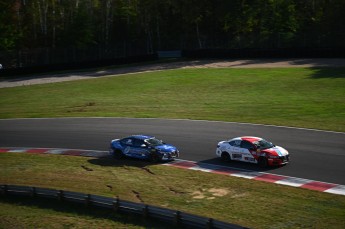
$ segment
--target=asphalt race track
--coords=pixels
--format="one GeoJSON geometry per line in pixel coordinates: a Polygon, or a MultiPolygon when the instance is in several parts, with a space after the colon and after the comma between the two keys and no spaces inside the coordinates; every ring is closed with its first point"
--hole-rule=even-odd
{"type": "Polygon", "coordinates": [[[181,153],[181,159],[228,166],[243,169],[259,171],[264,171],[270,173],[345,185],[345,133],[341,133],[282,127],[234,123],[201,121],[179,120],[148,119],[112,118],[61,118],[57,119],[16,119],[0,120],[0,147],[24,147],[57,148],[96,150],[108,150],[110,139],[119,138],[134,134],[145,134],[152,135],[178,147],[181,153]],[[291,161],[288,165],[264,170],[255,165],[240,162],[222,163],[215,155],[216,145],[218,141],[244,135],[259,136],[285,148],[290,152],[291,161]]]}

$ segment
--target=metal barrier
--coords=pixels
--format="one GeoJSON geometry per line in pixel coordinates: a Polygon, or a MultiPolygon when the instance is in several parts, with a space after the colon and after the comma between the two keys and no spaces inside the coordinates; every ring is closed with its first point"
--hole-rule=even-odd
{"type": "Polygon", "coordinates": [[[113,198],[100,196],[69,191],[48,189],[44,188],[23,186],[11,185],[0,185],[0,194],[4,196],[19,196],[38,197],[56,199],[60,201],[72,202],[81,204],[85,206],[94,207],[100,207],[124,214],[128,213],[140,215],[145,218],[150,218],[159,220],[168,223],[172,223],[179,227],[191,228],[228,229],[242,229],[245,227],[208,218],[182,212],[154,206],[122,200],[118,198],[113,198]]]}
{"type": "Polygon", "coordinates": [[[181,58],[182,56],[182,51],[180,50],[174,50],[170,51],[157,51],[158,57],[159,58],[181,58]]]}

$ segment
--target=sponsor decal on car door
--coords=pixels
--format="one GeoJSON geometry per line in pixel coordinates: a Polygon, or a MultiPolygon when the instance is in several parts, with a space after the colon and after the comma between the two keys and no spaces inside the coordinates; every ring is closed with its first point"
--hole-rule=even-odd
{"type": "Polygon", "coordinates": [[[146,145],[144,143],[144,141],[138,139],[134,139],[134,142],[132,147],[131,148],[131,156],[133,157],[140,158],[144,158],[146,155],[146,148],[142,146],[146,145]]]}
{"type": "Polygon", "coordinates": [[[231,147],[231,156],[232,160],[240,160],[238,161],[242,160],[242,154],[240,146],[241,142],[239,139],[237,142],[236,140],[234,146],[231,147]]]}
{"type": "Polygon", "coordinates": [[[126,146],[123,152],[125,155],[129,156],[130,154],[130,150],[131,152],[130,146],[126,146]]]}
{"type": "Polygon", "coordinates": [[[253,153],[251,152],[255,150],[255,146],[251,143],[247,141],[242,141],[241,144],[242,160],[243,161],[248,162],[255,163],[255,159],[252,154],[253,153]]]}
{"type": "Polygon", "coordinates": [[[121,143],[123,147],[123,154],[128,155],[126,156],[131,156],[131,146],[133,146],[133,139],[129,138],[125,139],[121,142],[121,143]]]}

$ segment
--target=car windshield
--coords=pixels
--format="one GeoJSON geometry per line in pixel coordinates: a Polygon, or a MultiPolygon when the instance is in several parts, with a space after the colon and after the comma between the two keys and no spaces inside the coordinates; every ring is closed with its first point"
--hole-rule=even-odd
{"type": "Polygon", "coordinates": [[[274,145],[270,142],[267,141],[263,139],[259,141],[254,143],[258,149],[266,149],[274,147],[274,145]]]}
{"type": "Polygon", "coordinates": [[[149,138],[151,139],[146,139],[145,142],[150,145],[157,146],[157,145],[161,145],[164,143],[162,141],[155,138],[149,138]]]}

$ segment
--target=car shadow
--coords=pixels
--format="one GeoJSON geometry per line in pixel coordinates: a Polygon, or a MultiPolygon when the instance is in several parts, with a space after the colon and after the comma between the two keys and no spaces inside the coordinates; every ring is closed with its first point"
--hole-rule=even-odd
{"type": "Polygon", "coordinates": [[[220,158],[211,158],[213,159],[201,160],[203,161],[198,161],[198,165],[199,164],[202,166],[203,163],[209,164],[222,166],[227,167],[230,169],[251,171],[260,172],[264,172],[273,171],[278,169],[284,166],[277,166],[262,168],[257,165],[258,164],[253,164],[244,162],[236,161],[225,162],[220,160],[220,158]]]}
{"type": "MultiPolygon", "coordinates": [[[[122,167],[129,166],[141,168],[144,168],[148,166],[165,164],[170,162],[160,162],[154,163],[147,160],[132,158],[115,159],[110,156],[106,156],[108,157],[94,158],[88,160],[89,163],[94,165],[114,167],[122,167]]],[[[201,167],[208,167],[204,164],[228,167],[226,168],[245,171],[264,172],[273,171],[278,169],[284,166],[278,166],[262,168],[255,164],[247,163],[238,161],[224,162],[218,158],[206,159],[208,160],[197,161],[197,165],[201,167]]]]}

